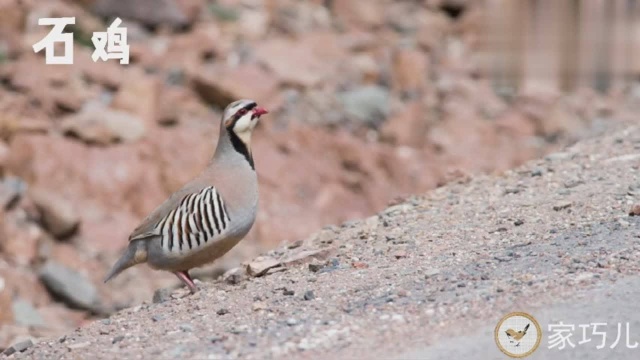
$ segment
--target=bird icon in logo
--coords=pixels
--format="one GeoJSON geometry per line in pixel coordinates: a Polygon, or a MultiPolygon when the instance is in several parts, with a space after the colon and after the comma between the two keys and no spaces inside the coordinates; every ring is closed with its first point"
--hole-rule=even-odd
{"type": "Polygon", "coordinates": [[[530,325],[531,324],[527,324],[524,328],[524,329],[520,331],[516,331],[510,328],[507,330],[505,332],[511,344],[516,344],[515,347],[519,347],[521,339],[525,336],[530,325]]]}

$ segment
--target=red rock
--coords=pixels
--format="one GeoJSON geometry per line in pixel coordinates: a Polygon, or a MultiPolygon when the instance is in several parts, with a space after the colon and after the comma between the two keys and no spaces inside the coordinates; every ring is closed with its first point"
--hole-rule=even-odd
{"type": "Polygon", "coordinates": [[[439,48],[450,28],[450,22],[446,15],[439,12],[425,11],[418,16],[418,23],[419,21],[417,38],[418,42],[422,48],[429,51],[433,51],[439,48]]]}
{"type": "Polygon", "coordinates": [[[356,55],[352,57],[351,62],[352,72],[356,73],[358,76],[357,82],[364,84],[369,84],[371,85],[379,83],[381,76],[381,68],[379,63],[371,56],[367,54],[362,54],[360,55],[356,55]]]}
{"type": "Polygon", "coordinates": [[[3,292],[9,293],[12,298],[16,298],[29,299],[35,307],[39,307],[51,303],[51,298],[48,293],[35,274],[31,269],[26,269],[21,267],[11,266],[3,262],[0,262],[0,278],[4,279],[4,290],[0,294],[3,292]]]}
{"type": "Polygon", "coordinates": [[[126,0],[96,0],[93,10],[97,14],[104,17],[119,17],[132,19],[140,22],[146,25],[153,26],[167,25],[174,27],[182,27],[193,23],[203,7],[203,1],[185,0],[138,0],[133,2],[126,0]]]}
{"type": "Polygon", "coordinates": [[[316,85],[326,78],[334,69],[336,63],[340,58],[341,51],[336,36],[324,34],[314,34],[298,41],[281,39],[275,39],[264,42],[257,47],[256,54],[260,61],[275,73],[280,80],[286,84],[306,88],[316,85]]]}
{"type": "Polygon", "coordinates": [[[393,144],[409,146],[420,148],[425,145],[427,138],[427,133],[429,122],[427,118],[428,112],[420,102],[415,101],[404,105],[403,109],[397,114],[393,116],[384,123],[381,129],[381,135],[383,140],[388,141],[393,144]]]}
{"type": "MultiPolygon", "coordinates": [[[[11,309],[12,303],[12,296],[7,288],[6,280],[0,275],[0,309],[4,309],[0,313],[0,327],[13,323],[13,312],[7,310],[11,309]]],[[[1,342],[0,346],[2,346],[1,342]]]]}
{"type": "Polygon", "coordinates": [[[369,267],[370,266],[366,263],[357,261],[351,264],[353,268],[360,269],[364,269],[369,267]]]}
{"type": "Polygon", "coordinates": [[[77,68],[69,66],[60,66],[54,67],[45,64],[43,60],[32,54],[21,57],[21,61],[15,63],[9,80],[11,85],[23,92],[27,92],[40,103],[40,106],[50,115],[57,114],[58,108],[76,111],[89,99],[95,95],[93,91],[82,78],[82,75],[77,68]]]}
{"type": "Polygon", "coordinates": [[[336,0],[332,2],[332,11],[336,17],[349,27],[358,26],[366,28],[376,28],[383,25],[385,18],[385,5],[389,5],[387,1],[352,0],[336,0]]]}
{"type": "MultiPolygon", "coordinates": [[[[123,142],[135,142],[144,136],[146,130],[144,122],[141,118],[122,111],[113,110],[98,104],[83,108],[82,112],[67,117],[62,121],[61,126],[62,130],[67,134],[75,136],[89,143],[105,145],[112,143],[123,142]]],[[[143,108],[146,104],[143,104],[139,107],[148,112],[153,111],[143,108]]]]}
{"type": "Polygon", "coordinates": [[[26,9],[20,0],[0,0],[0,32],[21,32],[25,25],[27,12],[26,9]]]}
{"type": "Polygon", "coordinates": [[[15,212],[4,214],[4,223],[3,240],[0,246],[2,253],[6,255],[10,260],[10,262],[16,265],[29,265],[33,263],[38,253],[38,245],[40,240],[43,236],[42,230],[38,227],[25,219],[20,219],[15,212]]]}
{"type": "Polygon", "coordinates": [[[78,227],[80,220],[78,213],[72,204],[66,199],[53,192],[36,187],[29,188],[29,196],[39,211],[43,225],[54,237],[62,238],[70,236],[78,227]]]}
{"type": "Polygon", "coordinates": [[[203,99],[220,107],[223,108],[231,102],[240,98],[250,98],[255,100],[260,103],[268,103],[270,99],[275,98],[279,82],[274,76],[257,65],[248,64],[232,68],[204,68],[194,75],[193,80],[195,90],[203,99]]]}
{"type": "Polygon", "coordinates": [[[634,204],[631,208],[629,212],[629,215],[632,216],[640,216],[640,204],[634,204]]]}
{"type": "Polygon", "coordinates": [[[23,178],[32,186],[38,186],[60,194],[69,200],[78,209],[83,209],[80,213],[82,225],[79,236],[89,242],[90,247],[103,248],[113,248],[114,238],[126,238],[133,227],[127,228],[131,222],[122,219],[131,218],[132,213],[139,217],[143,216],[167,196],[160,177],[157,165],[154,161],[156,154],[148,145],[141,144],[136,146],[121,145],[116,147],[102,148],[87,147],[82,143],[61,137],[34,135],[16,135],[11,143],[11,154],[7,167],[13,173],[23,178]],[[111,235],[107,232],[93,232],[92,228],[97,222],[102,222],[102,226],[111,227],[111,235]]]}
{"type": "Polygon", "coordinates": [[[92,53],[91,49],[80,48],[76,47],[74,50],[74,63],[73,67],[78,69],[87,79],[112,89],[118,88],[125,78],[125,67],[121,65],[116,61],[100,61],[94,62],[91,57],[92,53]]]}
{"type": "Polygon", "coordinates": [[[156,125],[159,96],[161,89],[161,84],[157,76],[145,74],[142,70],[134,68],[128,71],[127,75],[115,96],[111,105],[112,108],[133,114],[143,121],[146,128],[150,128],[156,125]]]}
{"type": "Polygon", "coordinates": [[[429,66],[426,54],[418,50],[412,49],[399,49],[393,56],[393,86],[394,90],[398,91],[402,94],[411,94],[416,95],[420,94],[425,90],[429,76],[429,66]]]}
{"type": "Polygon", "coordinates": [[[151,56],[155,64],[166,70],[179,69],[183,69],[189,74],[194,74],[198,72],[203,64],[211,61],[211,59],[222,58],[227,54],[232,44],[226,37],[223,37],[220,28],[216,24],[206,23],[196,25],[192,31],[186,33],[174,35],[166,40],[168,43],[165,51],[158,52],[155,48],[151,56]]]}

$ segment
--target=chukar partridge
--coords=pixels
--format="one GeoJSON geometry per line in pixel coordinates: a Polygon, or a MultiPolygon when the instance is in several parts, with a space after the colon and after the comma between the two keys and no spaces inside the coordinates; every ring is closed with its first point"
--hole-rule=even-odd
{"type": "Polygon", "coordinates": [[[128,248],[106,276],[104,282],[108,281],[129,267],[145,262],[154,269],[170,271],[186,284],[192,293],[196,291],[196,287],[188,272],[192,268],[204,265],[218,259],[236,245],[249,231],[255,220],[258,201],[258,184],[251,149],[251,134],[260,117],[268,112],[251,100],[239,100],[228,105],[224,111],[220,129],[220,135],[215,152],[208,165],[198,176],[171,195],[167,200],[150,213],[130,235],[128,248]]]}

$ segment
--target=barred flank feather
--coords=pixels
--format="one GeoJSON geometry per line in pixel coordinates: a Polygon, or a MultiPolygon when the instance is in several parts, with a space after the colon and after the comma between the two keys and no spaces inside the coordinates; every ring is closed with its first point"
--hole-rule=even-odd
{"type": "Polygon", "coordinates": [[[161,234],[161,247],[170,252],[179,252],[197,249],[206,244],[212,239],[226,230],[230,220],[225,203],[215,187],[210,186],[197,193],[193,193],[184,197],[176,209],[170,212],[167,217],[158,223],[156,231],[161,234]]]}

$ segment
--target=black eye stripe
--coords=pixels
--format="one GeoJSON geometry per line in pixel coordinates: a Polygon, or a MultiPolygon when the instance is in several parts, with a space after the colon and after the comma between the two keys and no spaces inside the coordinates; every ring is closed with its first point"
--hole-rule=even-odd
{"type": "Polygon", "coordinates": [[[250,103],[237,111],[236,110],[235,116],[236,120],[241,116],[245,114],[249,111],[253,109],[257,106],[257,103],[253,102],[254,103],[250,103]]]}

